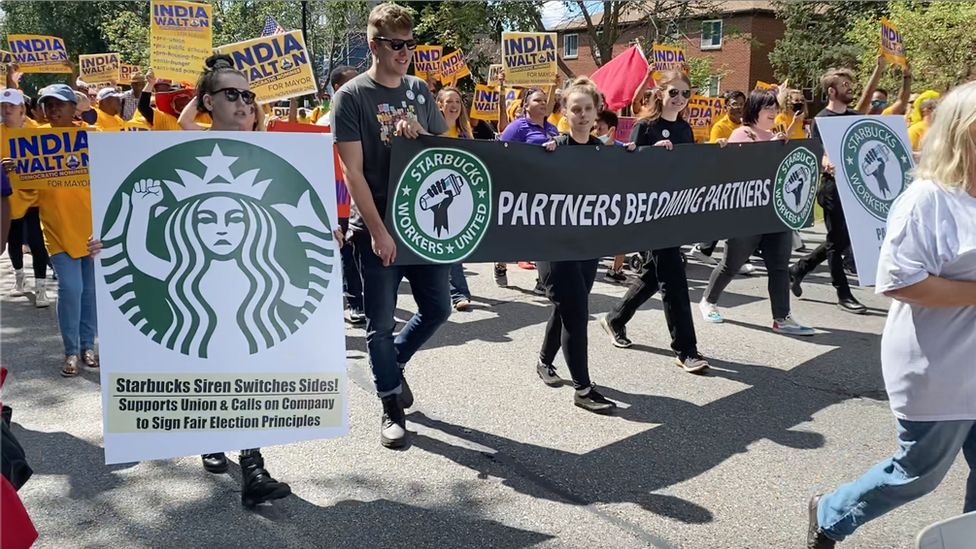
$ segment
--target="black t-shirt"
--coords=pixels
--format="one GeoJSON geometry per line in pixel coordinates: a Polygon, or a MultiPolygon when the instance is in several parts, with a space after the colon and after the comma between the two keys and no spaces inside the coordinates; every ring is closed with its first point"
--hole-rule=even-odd
{"type": "Polygon", "coordinates": [[[669,121],[658,117],[656,120],[642,119],[635,123],[629,140],[639,146],[651,146],[662,140],[670,140],[674,145],[695,143],[692,127],[680,117],[674,121],[669,121]]]}
{"type": "Polygon", "coordinates": [[[553,139],[559,146],[572,145],[603,145],[603,142],[594,136],[590,135],[588,141],[585,143],[580,143],[576,141],[568,134],[561,134],[553,139]]]}
{"type": "MultiPolygon", "coordinates": [[[[848,108],[843,112],[836,112],[825,108],[817,114],[812,123],[811,134],[812,138],[818,141],[822,139],[819,131],[819,127],[816,123],[816,118],[825,117],[843,116],[860,115],[857,111],[848,108]]],[[[822,174],[824,179],[833,181],[834,177],[825,171],[822,174]]]]}

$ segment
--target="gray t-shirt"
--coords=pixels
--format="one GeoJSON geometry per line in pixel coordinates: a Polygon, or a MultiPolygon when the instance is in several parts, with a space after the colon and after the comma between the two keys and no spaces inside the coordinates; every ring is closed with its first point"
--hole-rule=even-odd
{"type": "MultiPolygon", "coordinates": [[[[347,82],[336,94],[333,101],[333,131],[336,142],[361,142],[363,154],[363,171],[377,209],[381,216],[386,215],[387,199],[390,171],[391,146],[396,124],[400,120],[414,119],[418,121],[424,129],[433,134],[446,133],[447,126],[425,82],[415,76],[405,76],[397,88],[388,88],[379,84],[364,73],[347,82]]],[[[353,231],[366,230],[366,226],[354,202],[351,208],[350,227],[353,231]]]]}

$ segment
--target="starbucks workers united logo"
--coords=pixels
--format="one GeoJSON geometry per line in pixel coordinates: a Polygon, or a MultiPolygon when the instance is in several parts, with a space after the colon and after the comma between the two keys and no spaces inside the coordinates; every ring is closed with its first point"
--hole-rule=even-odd
{"type": "Polygon", "coordinates": [[[324,207],[303,175],[279,156],[258,146],[230,139],[204,139],[176,145],[160,152],[142,163],[123,182],[106,211],[101,260],[110,292],[123,315],[146,337],[182,354],[210,359],[224,354],[257,353],[277,345],[299,329],[315,311],[323,297],[335,264],[331,228],[324,207]]]}
{"type": "Polygon", "coordinates": [[[487,231],[491,220],[492,198],[490,174],[480,159],[468,152],[450,148],[430,148],[416,155],[408,164],[402,174],[392,198],[394,226],[399,239],[415,254],[431,262],[447,264],[461,261],[474,251],[487,231]]]}
{"type": "Polygon", "coordinates": [[[819,172],[817,156],[805,147],[799,147],[787,155],[778,167],[775,178],[773,197],[775,211],[780,220],[790,228],[797,230],[805,226],[811,215],[814,207],[815,195],[819,172]]]}
{"type": "Polygon", "coordinates": [[[842,169],[855,196],[866,211],[879,220],[886,220],[891,205],[910,182],[913,163],[911,152],[907,150],[901,139],[885,124],[872,120],[862,120],[850,126],[841,140],[841,148],[842,158],[837,169],[842,169]]]}

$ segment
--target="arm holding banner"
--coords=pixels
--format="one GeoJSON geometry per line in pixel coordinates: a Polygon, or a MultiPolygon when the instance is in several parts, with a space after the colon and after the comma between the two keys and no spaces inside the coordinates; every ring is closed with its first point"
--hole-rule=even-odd
{"type": "Polygon", "coordinates": [[[870,108],[872,96],[877,87],[885,67],[887,65],[887,61],[883,55],[879,55],[877,61],[876,66],[859,99],[854,110],[861,114],[867,114],[870,108]]]}
{"type": "Polygon", "coordinates": [[[891,107],[890,114],[902,115],[906,113],[910,98],[912,81],[913,79],[911,70],[907,60],[906,60],[902,75],[903,80],[902,83],[897,100],[891,107]]]}

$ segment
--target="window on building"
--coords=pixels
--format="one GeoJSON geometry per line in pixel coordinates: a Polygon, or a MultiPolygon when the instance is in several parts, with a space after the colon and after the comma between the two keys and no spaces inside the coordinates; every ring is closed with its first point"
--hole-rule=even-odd
{"type": "Polygon", "coordinates": [[[578,58],[578,34],[565,34],[563,38],[563,53],[562,57],[565,59],[578,58]]]}
{"type": "Polygon", "coordinates": [[[721,93],[721,76],[713,75],[709,77],[707,95],[711,97],[718,97],[721,93]]]}
{"type": "Polygon", "coordinates": [[[702,22],[702,28],[700,46],[700,50],[709,50],[720,49],[722,45],[723,24],[722,20],[709,20],[702,22]]]}

